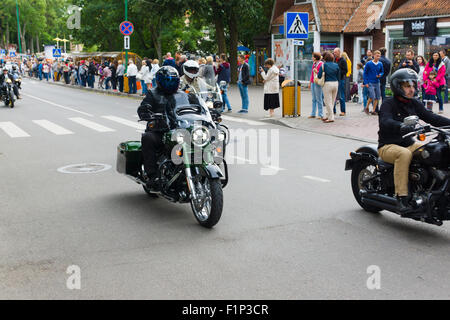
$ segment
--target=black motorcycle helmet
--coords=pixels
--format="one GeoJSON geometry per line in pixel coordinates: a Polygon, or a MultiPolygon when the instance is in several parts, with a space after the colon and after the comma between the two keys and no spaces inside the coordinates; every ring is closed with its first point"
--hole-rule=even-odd
{"type": "Polygon", "coordinates": [[[178,71],[173,67],[169,66],[164,66],[158,70],[155,76],[157,85],[158,89],[159,88],[164,92],[168,94],[172,94],[177,92],[179,88],[180,83],[180,79],[178,71]]]}
{"type": "Polygon", "coordinates": [[[418,74],[413,70],[408,68],[400,69],[393,73],[390,79],[390,86],[394,96],[399,96],[407,100],[411,99],[406,96],[402,87],[402,83],[407,82],[413,85],[415,89],[415,93],[414,98],[418,98],[418,74]]]}

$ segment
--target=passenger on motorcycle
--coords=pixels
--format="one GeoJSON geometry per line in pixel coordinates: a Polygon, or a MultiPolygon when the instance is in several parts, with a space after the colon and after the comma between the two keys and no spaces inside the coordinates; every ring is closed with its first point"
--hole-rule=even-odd
{"type": "Polygon", "coordinates": [[[155,75],[157,87],[149,91],[137,111],[140,119],[144,121],[151,118],[151,113],[160,113],[165,115],[165,125],[158,127],[151,127],[147,126],[146,132],[142,136],[142,148],[144,168],[148,178],[147,188],[152,191],[157,192],[159,187],[157,167],[158,153],[163,146],[163,133],[173,127],[175,118],[174,111],[178,101],[189,101],[190,104],[199,104],[198,98],[193,94],[188,94],[179,90],[180,78],[177,70],[170,66],[163,66],[155,75]]]}
{"type": "Polygon", "coordinates": [[[209,90],[214,90],[214,87],[207,84],[205,80],[199,77],[199,72],[200,68],[199,63],[193,60],[189,60],[184,63],[183,67],[184,73],[180,80],[180,88],[182,91],[186,91],[190,88],[194,89],[196,93],[199,93],[205,88],[209,90]]]}
{"type": "Polygon", "coordinates": [[[14,82],[14,78],[12,74],[11,75],[6,67],[4,68],[3,69],[2,73],[0,76],[0,83],[2,86],[7,77],[8,78],[10,79],[12,83],[11,84],[13,88],[14,94],[16,95],[17,99],[20,99],[19,91],[17,87],[14,82]]]}
{"type": "Polygon", "coordinates": [[[450,119],[434,114],[426,109],[422,103],[416,99],[418,94],[418,75],[413,69],[400,69],[391,76],[390,84],[394,97],[386,99],[381,106],[379,114],[379,142],[378,151],[382,160],[388,163],[394,164],[394,178],[395,190],[397,197],[397,212],[403,216],[407,215],[411,211],[412,207],[409,202],[408,177],[410,164],[412,160],[413,152],[422,145],[415,142],[412,137],[404,139],[401,137],[415,130],[415,125],[407,125],[403,123],[404,119],[409,116],[415,115],[425,122],[437,127],[450,125],[450,119]]]}

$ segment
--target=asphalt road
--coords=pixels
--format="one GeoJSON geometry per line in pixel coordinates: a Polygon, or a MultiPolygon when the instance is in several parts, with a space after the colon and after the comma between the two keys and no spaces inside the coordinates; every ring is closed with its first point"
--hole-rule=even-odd
{"type": "MultiPolygon", "coordinates": [[[[137,100],[81,91],[25,80],[22,98],[14,109],[0,108],[0,299],[343,299],[450,299],[449,269],[450,223],[438,227],[403,219],[386,211],[376,215],[363,212],[352,197],[349,172],[344,172],[344,161],[360,142],[255,122],[239,122],[228,117],[225,121],[232,129],[257,130],[262,138],[264,132],[279,134],[279,159],[270,168],[260,162],[230,165],[230,184],[224,191],[224,212],[219,224],[212,230],[203,229],[196,222],[189,205],[172,204],[165,200],[149,198],[139,186],[115,171],[116,149],[119,142],[141,139],[136,126],[137,100]],[[88,174],[67,174],[59,172],[59,168],[80,163],[98,163],[112,166],[109,170],[88,174]],[[68,277],[67,268],[74,265],[81,269],[81,289],[69,290],[66,285],[68,277]],[[380,289],[368,290],[368,267],[376,265],[380,271],[380,289]],[[262,169],[270,169],[271,175],[263,175],[262,169]],[[274,167],[281,169],[275,175],[274,167]]],[[[231,139],[236,147],[244,139],[241,133],[231,139]]],[[[239,159],[252,157],[239,155],[239,159]]],[[[278,158],[274,151],[272,160],[278,158]]]]}

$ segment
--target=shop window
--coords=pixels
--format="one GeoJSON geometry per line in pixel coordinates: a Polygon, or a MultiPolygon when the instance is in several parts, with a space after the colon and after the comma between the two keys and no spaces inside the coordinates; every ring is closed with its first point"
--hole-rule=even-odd
{"type": "Polygon", "coordinates": [[[438,36],[436,37],[426,37],[425,40],[425,59],[428,61],[431,57],[434,52],[438,52],[441,50],[445,50],[448,56],[450,56],[450,28],[440,28],[442,29],[438,29],[438,36]]]}
{"type": "Polygon", "coordinates": [[[389,57],[392,62],[393,71],[397,69],[401,60],[405,58],[407,50],[412,49],[416,56],[418,51],[418,38],[411,38],[403,37],[403,30],[396,30],[394,31],[390,31],[389,52],[389,57]]]}

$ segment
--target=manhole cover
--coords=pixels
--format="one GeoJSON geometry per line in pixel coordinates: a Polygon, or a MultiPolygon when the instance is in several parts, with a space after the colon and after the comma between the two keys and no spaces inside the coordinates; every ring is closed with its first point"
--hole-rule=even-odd
{"type": "Polygon", "coordinates": [[[111,166],[106,164],[94,163],[86,163],[84,164],[75,164],[66,166],[58,169],[57,171],[61,173],[72,174],[77,174],[96,173],[106,171],[112,168],[111,167],[111,166]]]}

